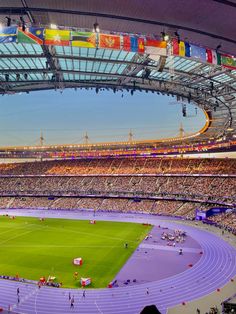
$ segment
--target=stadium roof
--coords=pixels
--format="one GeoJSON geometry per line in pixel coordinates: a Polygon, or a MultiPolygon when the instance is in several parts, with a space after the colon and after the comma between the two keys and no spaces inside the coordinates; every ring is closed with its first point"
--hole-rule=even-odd
{"type": "MultiPolygon", "coordinates": [[[[219,64],[210,64],[199,59],[169,54],[165,56],[154,57],[149,54],[130,51],[109,49],[51,45],[36,45],[28,43],[13,42],[5,44],[0,44],[0,78],[1,82],[0,93],[7,94],[22,92],[29,92],[34,90],[74,88],[96,88],[97,92],[104,88],[111,89],[115,92],[127,89],[130,93],[143,90],[177,96],[177,100],[195,103],[207,112],[207,120],[206,127],[199,133],[197,139],[191,137],[190,141],[196,141],[226,137],[231,138],[236,128],[236,70],[219,64]]],[[[13,23],[21,25],[23,19],[26,26],[39,26],[48,27],[52,23],[67,29],[75,29],[90,30],[96,21],[104,33],[123,34],[131,33],[140,36],[160,37],[160,32],[168,33],[171,37],[177,35],[182,40],[186,40],[195,45],[212,49],[228,54],[236,54],[236,37],[234,24],[236,15],[236,1],[210,0],[201,1],[193,0],[180,1],[176,0],[151,1],[139,1],[135,0],[123,1],[87,0],[79,1],[60,1],[12,0],[9,8],[9,1],[1,0],[0,22],[6,23],[5,16],[10,17],[13,23]]]]}
{"type": "Polygon", "coordinates": [[[96,18],[102,30],[146,34],[159,34],[164,30],[165,32],[178,30],[181,38],[187,38],[191,42],[215,49],[220,43],[224,52],[233,54],[236,50],[235,18],[236,0],[206,0],[202,1],[196,0],[147,0],[132,0],[126,1],[114,0],[110,1],[104,0],[39,0],[1,0],[1,5],[0,12],[2,16],[2,23],[6,15],[10,15],[14,19],[24,16],[25,20],[34,23],[44,25],[54,24],[71,27],[91,28],[96,18]]]}

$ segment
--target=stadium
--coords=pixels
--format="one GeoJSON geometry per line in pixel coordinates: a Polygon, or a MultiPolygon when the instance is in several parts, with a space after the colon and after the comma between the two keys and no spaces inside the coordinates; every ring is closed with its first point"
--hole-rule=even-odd
{"type": "MultiPolygon", "coordinates": [[[[236,120],[236,37],[234,25],[236,18],[236,4],[234,0],[149,0],[109,1],[101,0],[71,1],[0,0],[0,91],[2,102],[0,149],[0,310],[4,313],[125,313],[129,314],[142,313],[236,313],[236,120]],[[100,140],[91,140],[92,129],[84,134],[80,141],[76,141],[70,136],[63,141],[62,130],[73,124],[73,118],[69,116],[70,105],[59,101],[58,95],[69,102],[87,97],[94,107],[84,120],[86,127],[98,122],[92,118],[97,115],[100,124],[115,124],[119,114],[106,120],[102,115],[102,102],[113,102],[118,96],[123,123],[126,117],[132,124],[139,112],[139,124],[144,123],[144,112],[149,125],[157,111],[151,114],[137,108],[150,108],[148,103],[155,99],[165,99],[179,106],[181,119],[162,108],[159,123],[167,123],[160,137],[141,129],[144,136],[136,137],[130,127],[126,137],[105,136],[100,140]],[[32,140],[33,133],[25,143],[20,137],[25,124],[29,125],[28,133],[32,133],[37,113],[37,99],[45,108],[48,132],[62,110],[59,140],[45,141],[45,133],[41,132],[37,143],[32,140]],[[177,121],[181,123],[177,132],[166,132],[177,121]],[[16,124],[15,143],[11,138],[10,124],[16,124]],[[129,117],[128,105],[132,98],[136,108],[129,117]],[[189,131],[185,131],[181,118],[189,121],[189,131]],[[53,114],[49,106],[50,101],[58,104],[53,114]],[[8,112],[9,106],[17,114],[17,120],[8,112]],[[23,104],[26,96],[30,106],[23,104]],[[96,113],[96,102],[100,107],[96,113]]],[[[72,115],[83,115],[83,106],[76,105],[72,115]]],[[[116,128],[120,133],[125,127],[116,128]]]]}

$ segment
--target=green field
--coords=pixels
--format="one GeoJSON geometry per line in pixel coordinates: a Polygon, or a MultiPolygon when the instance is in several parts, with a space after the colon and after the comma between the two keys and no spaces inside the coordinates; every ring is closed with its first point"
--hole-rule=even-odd
{"type": "Polygon", "coordinates": [[[38,281],[40,277],[56,276],[56,282],[62,282],[64,287],[80,287],[79,282],[74,279],[74,272],[77,271],[81,277],[92,277],[92,287],[96,288],[105,287],[114,278],[121,268],[137,247],[140,242],[150,230],[152,226],[145,226],[141,224],[99,221],[95,224],[91,224],[87,221],[60,219],[46,219],[41,222],[38,218],[20,217],[12,218],[5,216],[0,216],[0,274],[3,275],[15,276],[17,273],[21,277],[38,281]],[[84,262],[82,266],[74,266],[72,262],[75,257],[82,257],[84,262]],[[128,242],[128,249],[124,248],[124,242],[128,242]]]}

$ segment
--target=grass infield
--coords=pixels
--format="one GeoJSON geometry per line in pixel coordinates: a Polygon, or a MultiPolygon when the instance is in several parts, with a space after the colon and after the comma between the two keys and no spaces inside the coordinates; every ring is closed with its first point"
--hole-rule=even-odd
{"type": "Polygon", "coordinates": [[[62,282],[63,287],[68,287],[75,288],[80,287],[79,280],[74,280],[74,272],[78,271],[79,277],[92,277],[92,285],[89,287],[98,288],[106,287],[111,280],[113,280],[116,275],[127,260],[132,254],[148,232],[150,231],[151,227],[135,223],[128,223],[97,221],[96,224],[90,224],[88,220],[51,219],[47,218],[42,222],[38,218],[20,217],[13,219],[7,216],[0,216],[0,274],[3,275],[15,276],[17,274],[21,277],[38,281],[40,277],[56,276],[56,282],[62,282]],[[83,266],[73,266],[73,259],[77,257],[82,257],[83,261],[83,266]],[[123,248],[126,241],[128,244],[128,249],[123,248]]]}

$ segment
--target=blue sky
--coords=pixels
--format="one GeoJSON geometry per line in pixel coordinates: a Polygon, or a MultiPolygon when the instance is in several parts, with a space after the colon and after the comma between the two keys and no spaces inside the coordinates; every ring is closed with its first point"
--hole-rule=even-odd
{"type": "Polygon", "coordinates": [[[32,145],[39,144],[40,130],[42,130],[45,140],[45,144],[82,143],[84,134],[87,130],[90,142],[112,141],[127,140],[129,131],[132,128],[133,139],[152,139],[164,137],[177,136],[181,121],[183,124],[184,128],[187,133],[191,133],[200,129],[204,124],[204,114],[199,110],[195,111],[195,106],[187,105],[187,118],[183,118],[181,104],[175,102],[175,98],[171,97],[136,91],[132,97],[129,92],[124,92],[123,97],[121,92],[115,94],[111,91],[102,91],[96,94],[94,90],[64,90],[62,94],[58,91],[48,91],[32,92],[28,94],[7,95],[0,98],[0,146],[25,145],[32,145]]]}

